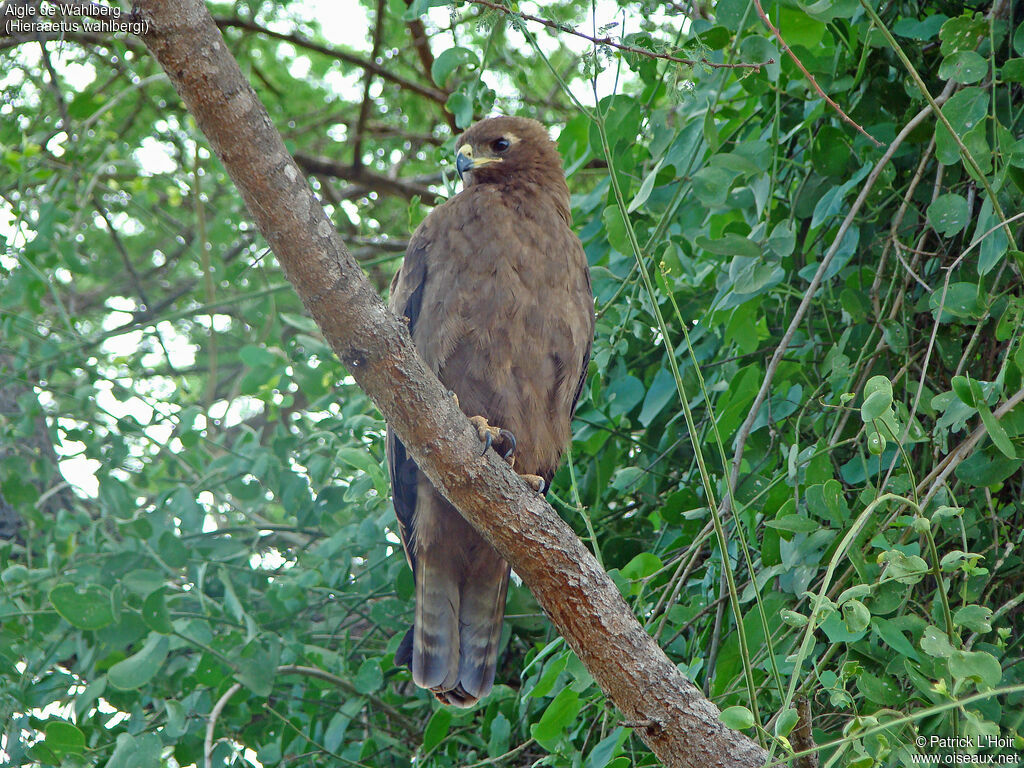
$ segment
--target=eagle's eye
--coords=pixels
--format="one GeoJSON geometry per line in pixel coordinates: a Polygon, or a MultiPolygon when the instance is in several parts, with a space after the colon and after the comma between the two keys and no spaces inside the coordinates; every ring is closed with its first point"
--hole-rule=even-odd
{"type": "Polygon", "coordinates": [[[509,140],[504,138],[500,138],[495,140],[491,143],[491,147],[494,152],[498,153],[502,153],[508,150],[510,146],[509,140]]]}

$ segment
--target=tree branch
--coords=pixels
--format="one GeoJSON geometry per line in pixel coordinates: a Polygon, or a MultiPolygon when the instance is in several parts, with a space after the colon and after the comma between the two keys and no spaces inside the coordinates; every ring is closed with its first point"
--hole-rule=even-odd
{"type": "Polygon", "coordinates": [[[433,201],[434,193],[427,186],[414,180],[393,179],[370,171],[364,166],[347,165],[296,151],[294,157],[295,161],[307,174],[329,176],[340,179],[383,194],[398,196],[408,199],[418,196],[426,202],[433,201]]]}
{"type": "Polygon", "coordinates": [[[374,61],[361,58],[339,49],[316,43],[298,34],[287,34],[274,31],[247,20],[235,17],[229,18],[216,18],[216,25],[222,28],[236,28],[291,43],[297,47],[329,56],[377,75],[386,80],[443,105],[447,100],[447,94],[434,88],[424,86],[394,73],[374,61]]]}
{"type": "Polygon", "coordinates": [[[607,36],[597,37],[585,34],[569,26],[515,10],[499,3],[488,0],[465,0],[465,2],[503,13],[511,17],[535,22],[555,31],[579,37],[597,45],[611,47],[624,52],[649,58],[665,60],[688,66],[704,65],[710,68],[723,69],[749,69],[758,71],[767,64],[774,63],[773,59],[758,63],[715,63],[704,57],[700,59],[688,59],[620,43],[607,36]]]}
{"type": "Polygon", "coordinates": [[[493,450],[482,456],[475,430],[416,352],[405,324],[384,306],[329,222],[258,98],[240,72],[202,0],[171,3],[143,0],[137,5],[150,30],[142,38],[162,66],[241,193],[254,220],[331,347],[388,420],[428,478],[493,545],[523,578],[549,617],[627,720],[636,722],[641,737],[667,766],[761,766],[767,754],[750,739],[723,726],[717,708],[698,692],[637,622],[618,590],[585,547],[542,497],[536,496],[493,450]]]}

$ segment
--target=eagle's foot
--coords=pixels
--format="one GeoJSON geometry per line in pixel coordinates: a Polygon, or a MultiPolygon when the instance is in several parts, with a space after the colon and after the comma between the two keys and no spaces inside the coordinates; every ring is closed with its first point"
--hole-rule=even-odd
{"type": "Polygon", "coordinates": [[[510,466],[514,466],[514,456],[516,448],[516,439],[513,433],[507,429],[491,426],[483,416],[474,416],[469,419],[476,429],[479,438],[484,444],[482,455],[493,445],[510,466]]]}
{"type": "Polygon", "coordinates": [[[527,474],[520,474],[520,476],[538,495],[543,495],[546,489],[546,484],[545,479],[537,475],[527,474]]]}

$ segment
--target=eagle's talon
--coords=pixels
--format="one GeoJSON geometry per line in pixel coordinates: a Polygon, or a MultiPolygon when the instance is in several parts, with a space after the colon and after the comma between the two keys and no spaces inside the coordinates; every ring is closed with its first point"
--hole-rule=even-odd
{"type": "Polygon", "coordinates": [[[510,447],[502,456],[511,466],[514,460],[514,456],[517,446],[517,442],[514,434],[509,430],[502,428],[499,433],[500,439],[507,442],[510,447]]]}
{"type": "Polygon", "coordinates": [[[500,441],[502,438],[502,430],[489,424],[484,416],[477,415],[469,418],[470,421],[476,429],[478,437],[484,443],[484,447],[481,456],[485,454],[488,448],[490,448],[496,439],[500,441]]]}

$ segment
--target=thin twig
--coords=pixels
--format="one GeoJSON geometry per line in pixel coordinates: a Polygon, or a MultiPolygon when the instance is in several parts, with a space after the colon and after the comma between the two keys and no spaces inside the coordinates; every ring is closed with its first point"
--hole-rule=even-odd
{"type": "MultiPolygon", "coordinates": [[[[435,58],[431,49],[428,35],[425,26],[420,17],[406,22],[406,26],[412,39],[412,43],[419,59],[425,76],[432,83],[437,86],[433,79],[432,71],[435,58]]],[[[455,116],[443,105],[441,111],[445,121],[453,132],[458,132],[455,116]]],[[[406,5],[410,6],[413,0],[406,0],[406,5]]],[[[447,91],[441,84],[440,91],[447,91]]]]}
{"type": "Polygon", "coordinates": [[[511,16],[538,23],[551,29],[585,39],[596,45],[608,46],[626,52],[646,57],[665,60],[689,66],[703,65],[710,68],[723,69],[748,69],[758,71],[765,65],[774,63],[774,58],[760,63],[744,63],[736,64],[714,63],[705,58],[698,59],[685,59],[616,42],[610,37],[599,37],[588,35],[566,25],[514,10],[489,0],[466,0],[469,4],[479,5],[511,16]]]}
{"type": "Polygon", "coordinates": [[[227,690],[217,701],[211,711],[207,722],[204,743],[204,764],[205,768],[211,768],[213,745],[213,737],[217,721],[224,708],[236,692],[241,689],[242,685],[236,682],[231,686],[227,690]]]}
{"type": "Polygon", "coordinates": [[[61,90],[57,74],[54,68],[47,48],[44,40],[41,34],[37,34],[38,43],[41,51],[42,60],[47,73],[49,82],[55,97],[61,117],[61,128],[71,137],[71,123],[66,103],[61,90]]]}
{"type": "MultiPolygon", "coordinates": [[[[394,195],[408,199],[418,196],[427,203],[433,200],[434,192],[425,184],[413,179],[408,180],[394,179],[373,172],[362,166],[347,165],[324,158],[297,152],[293,155],[298,165],[308,174],[334,177],[382,194],[394,195]]],[[[440,180],[437,175],[431,175],[429,183],[435,183],[434,179],[440,180]]]]}
{"type": "Polygon", "coordinates": [[[481,768],[482,766],[495,765],[518,756],[537,741],[533,738],[530,739],[507,752],[501,755],[494,757],[485,759],[465,766],[465,768],[481,768]]]}
{"type": "MultiPolygon", "coordinates": [[[[988,433],[986,426],[982,423],[972,433],[941,461],[936,465],[932,472],[919,483],[917,488],[919,493],[924,492],[920,505],[924,510],[951,472],[970,455],[974,448],[988,433]]],[[[993,415],[997,420],[1024,401],[1024,389],[1020,389],[997,408],[993,409],[993,415]]]]}
{"type": "MultiPolygon", "coordinates": [[[[354,169],[361,169],[363,165],[362,158],[362,147],[364,134],[372,103],[370,93],[375,73],[367,69],[364,75],[364,84],[361,104],[352,142],[352,164],[354,169]]],[[[377,0],[375,22],[371,54],[369,60],[375,62],[379,55],[383,33],[385,5],[385,0],[377,0]]]]}
{"type": "Polygon", "coordinates": [[[447,94],[434,88],[427,87],[391,72],[374,61],[358,57],[339,49],[316,43],[298,34],[291,34],[276,32],[253,22],[235,17],[219,17],[214,19],[219,28],[235,28],[291,43],[298,47],[325,55],[372,72],[382,78],[434,101],[444,104],[447,100],[447,94]]]}
{"type": "Polygon", "coordinates": [[[883,143],[874,138],[861,126],[846,114],[839,105],[824,92],[815,79],[784,40],[779,29],[774,26],[766,14],[759,0],[754,0],[756,8],[761,19],[777,39],[783,50],[787,53],[810,83],[814,89],[840,116],[846,122],[879,147],[884,146],[883,143]]]}

